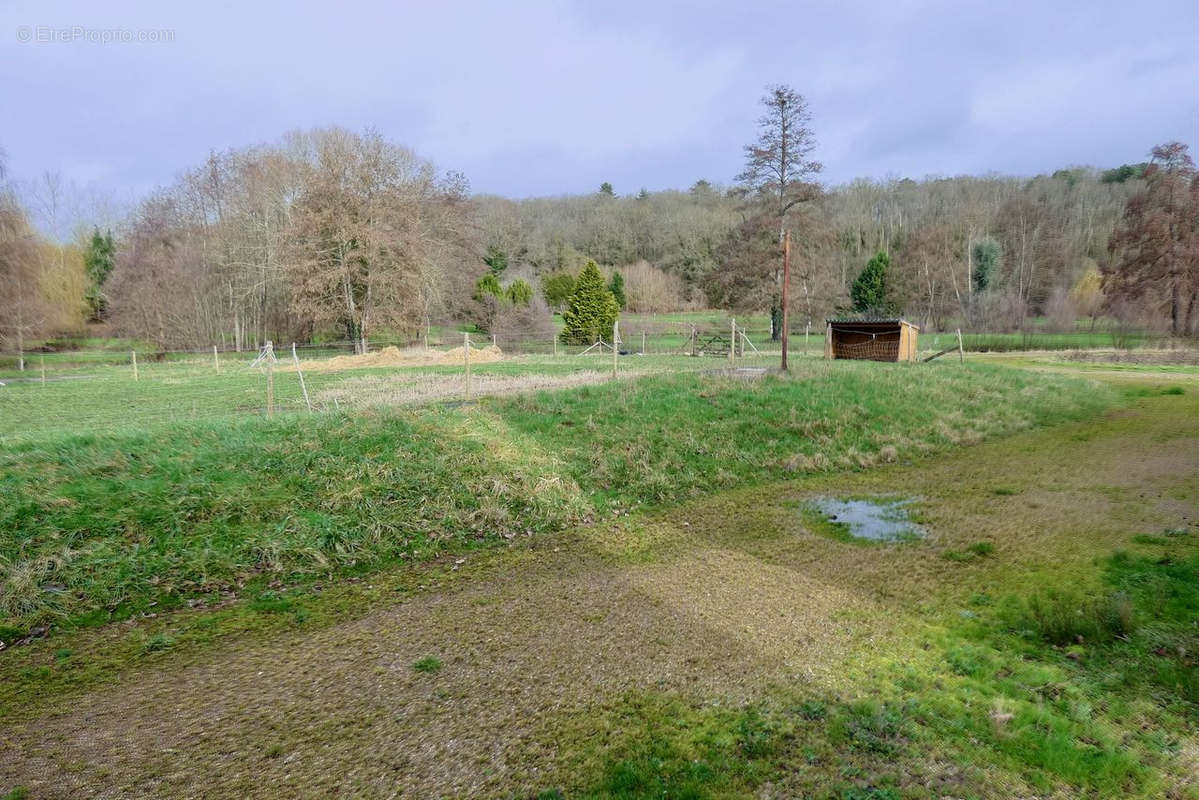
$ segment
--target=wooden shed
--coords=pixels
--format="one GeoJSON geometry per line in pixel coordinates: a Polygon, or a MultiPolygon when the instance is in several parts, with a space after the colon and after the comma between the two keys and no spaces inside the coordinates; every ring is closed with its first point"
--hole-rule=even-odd
{"type": "Polygon", "coordinates": [[[844,359],[856,359],[882,361],[917,361],[917,339],[919,328],[903,319],[828,319],[825,348],[825,358],[844,359]]]}

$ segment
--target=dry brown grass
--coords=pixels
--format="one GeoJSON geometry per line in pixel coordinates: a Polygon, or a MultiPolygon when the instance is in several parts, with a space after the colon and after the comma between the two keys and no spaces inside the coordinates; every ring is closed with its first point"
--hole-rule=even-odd
{"type": "MultiPolygon", "coordinates": [[[[393,345],[366,354],[337,356],[326,359],[307,360],[300,363],[303,371],[336,371],[352,369],[391,367],[406,367],[448,365],[464,365],[466,353],[462,347],[441,350],[416,347],[401,350],[393,345]]],[[[503,360],[503,352],[493,344],[480,348],[471,347],[471,364],[492,363],[503,360]]],[[[282,360],[279,366],[280,370],[294,370],[294,364],[282,360]]]]}
{"type": "MultiPolygon", "coordinates": [[[[352,408],[385,407],[422,404],[444,400],[462,399],[465,395],[465,380],[463,375],[427,374],[408,373],[393,375],[373,375],[347,379],[317,394],[313,399],[322,405],[352,408]]],[[[553,390],[605,383],[612,380],[610,372],[589,370],[563,374],[474,375],[471,381],[471,397],[508,395],[547,390],[553,390]]],[[[621,379],[631,379],[646,374],[639,371],[621,372],[621,379]]]]}

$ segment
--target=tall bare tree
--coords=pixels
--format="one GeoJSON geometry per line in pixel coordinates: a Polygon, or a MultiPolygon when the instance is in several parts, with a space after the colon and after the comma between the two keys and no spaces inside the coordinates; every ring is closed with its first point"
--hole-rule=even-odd
{"type": "MultiPolygon", "coordinates": [[[[759,133],[756,142],[745,147],[746,167],[737,179],[747,191],[750,200],[761,205],[757,213],[768,213],[773,219],[778,231],[778,240],[781,245],[790,212],[798,205],[819,196],[819,187],[813,179],[822,169],[822,165],[809,157],[815,148],[814,134],[810,126],[812,118],[805,98],[788,85],[770,86],[761,101],[765,111],[757,122],[759,133]]],[[[772,338],[779,338],[781,319],[781,262],[773,272],[775,285],[779,287],[772,300],[772,338]]],[[[801,291],[810,304],[811,288],[808,282],[801,278],[801,291]]]]}

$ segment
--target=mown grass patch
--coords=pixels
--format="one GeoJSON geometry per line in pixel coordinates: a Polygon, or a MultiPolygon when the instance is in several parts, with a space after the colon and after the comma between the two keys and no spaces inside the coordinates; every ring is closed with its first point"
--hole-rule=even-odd
{"type": "Polygon", "coordinates": [[[894,663],[882,670],[867,669],[855,684],[856,697],[812,696],[797,686],[778,686],[759,699],[743,705],[700,704],[676,695],[638,692],[576,717],[573,726],[554,730],[574,783],[552,789],[567,797],[616,798],[795,796],[832,799],[969,796],[1160,796],[1178,786],[1180,741],[1198,718],[1199,698],[1195,693],[1196,620],[1199,616],[1199,553],[1176,554],[1168,561],[1117,554],[1106,561],[1103,586],[1087,599],[1062,591],[976,604],[982,611],[931,635],[940,641],[941,661],[894,663]],[[1137,616],[1138,625],[1119,619],[1125,613],[1137,616]],[[977,794],[983,786],[998,794],[977,794]]]}

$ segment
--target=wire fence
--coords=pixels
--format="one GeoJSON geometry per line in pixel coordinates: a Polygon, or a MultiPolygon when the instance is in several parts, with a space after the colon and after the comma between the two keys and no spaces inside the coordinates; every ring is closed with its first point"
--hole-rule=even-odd
{"type": "MultiPolygon", "coordinates": [[[[188,419],[198,422],[246,417],[349,411],[371,407],[457,403],[480,397],[574,386],[661,371],[704,370],[734,365],[773,366],[780,356],[780,345],[765,328],[741,327],[733,320],[704,325],[671,323],[619,326],[617,345],[603,339],[565,343],[551,332],[499,332],[487,335],[442,329],[435,335],[370,339],[364,354],[355,342],[285,343],[238,351],[216,347],[166,351],[116,349],[12,354],[0,357],[0,444],[63,435],[135,430],[188,419]]],[[[823,357],[826,331],[805,327],[790,333],[789,355],[823,357]]],[[[920,334],[920,350],[926,354],[957,346],[956,332],[920,334]]],[[[1002,349],[1002,335],[962,334],[966,350],[1002,349]]],[[[1081,344],[1076,336],[1055,343],[1098,347],[1111,346],[1110,339],[1081,344]]],[[[1020,342],[1030,346],[1037,341],[1021,337],[1020,342]]]]}
{"type": "MultiPolygon", "coordinates": [[[[459,403],[485,396],[568,387],[661,371],[698,370],[727,365],[728,359],[766,364],[779,356],[768,348],[769,331],[745,331],[730,324],[729,330],[652,330],[645,328],[620,332],[615,348],[610,340],[564,343],[552,334],[530,333],[465,334],[451,331],[435,337],[373,339],[363,354],[353,342],[274,344],[253,350],[234,351],[217,348],[166,351],[108,350],[25,354],[24,370],[11,357],[0,376],[0,444],[68,435],[136,431],[167,423],[349,411],[370,407],[459,403]]],[[[822,353],[823,341],[810,340],[812,354],[822,353]]]]}

